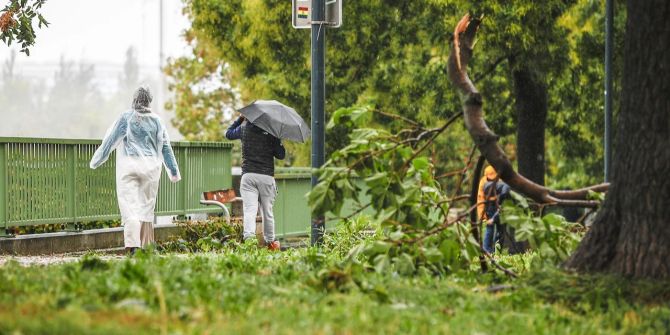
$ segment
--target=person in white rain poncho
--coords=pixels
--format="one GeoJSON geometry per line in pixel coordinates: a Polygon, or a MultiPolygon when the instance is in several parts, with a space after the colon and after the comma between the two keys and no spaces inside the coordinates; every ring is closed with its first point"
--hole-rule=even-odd
{"type": "Polygon", "coordinates": [[[100,147],[96,151],[90,163],[90,168],[95,169],[106,161],[113,150],[117,149],[116,160],[116,181],[118,201],[124,228],[124,243],[127,251],[133,253],[138,248],[153,242],[153,228],[154,212],[162,165],[164,164],[171,181],[176,182],[181,179],[179,169],[169,141],[168,134],[159,117],[151,111],[150,106],[152,96],[148,87],[142,86],[135,92],[131,109],[123,113],[107,132],[100,147]]]}

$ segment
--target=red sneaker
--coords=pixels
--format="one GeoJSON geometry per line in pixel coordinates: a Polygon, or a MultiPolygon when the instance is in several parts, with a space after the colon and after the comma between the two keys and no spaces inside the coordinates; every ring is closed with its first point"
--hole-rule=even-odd
{"type": "Polygon", "coordinates": [[[267,245],[268,249],[272,251],[280,251],[280,242],[275,240],[267,245]]]}

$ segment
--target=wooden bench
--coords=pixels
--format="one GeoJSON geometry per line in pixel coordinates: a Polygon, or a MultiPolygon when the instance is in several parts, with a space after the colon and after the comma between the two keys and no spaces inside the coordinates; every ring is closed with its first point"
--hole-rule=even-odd
{"type": "Polygon", "coordinates": [[[207,205],[214,205],[220,207],[225,215],[228,223],[231,221],[231,216],[230,211],[225,204],[230,204],[236,202],[241,202],[242,198],[237,196],[233,188],[228,189],[203,192],[201,196],[200,204],[207,205]]]}

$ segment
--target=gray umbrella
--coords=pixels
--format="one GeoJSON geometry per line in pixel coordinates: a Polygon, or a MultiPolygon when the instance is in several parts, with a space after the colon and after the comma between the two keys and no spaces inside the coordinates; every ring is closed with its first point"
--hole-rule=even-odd
{"type": "Polygon", "coordinates": [[[257,100],[252,103],[240,109],[239,112],[249,121],[258,127],[266,131],[277,138],[290,140],[300,142],[304,142],[310,137],[311,133],[310,128],[294,109],[278,102],[274,100],[257,100]]]}

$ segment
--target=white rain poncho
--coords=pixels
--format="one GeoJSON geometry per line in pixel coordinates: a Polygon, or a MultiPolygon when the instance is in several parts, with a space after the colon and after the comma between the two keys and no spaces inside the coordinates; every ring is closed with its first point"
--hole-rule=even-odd
{"type": "Polygon", "coordinates": [[[152,99],[152,95],[147,87],[141,87],[135,92],[131,110],[124,112],[106,133],[101,145],[96,151],[90,163],[90,168],[95,169],[107,160],[112,151],[116,149],[116,181],[118,201],[124,229],[124,243],[127,248],[141,247],[140,234],[143,223],[152,223],[154,219],[154,213],[161,170],[164,164],[171,181],[176,182],[181,179],[177,163],[169,141],[168,134],[159,117],[151,111],[149,107],[152,99]]]}

